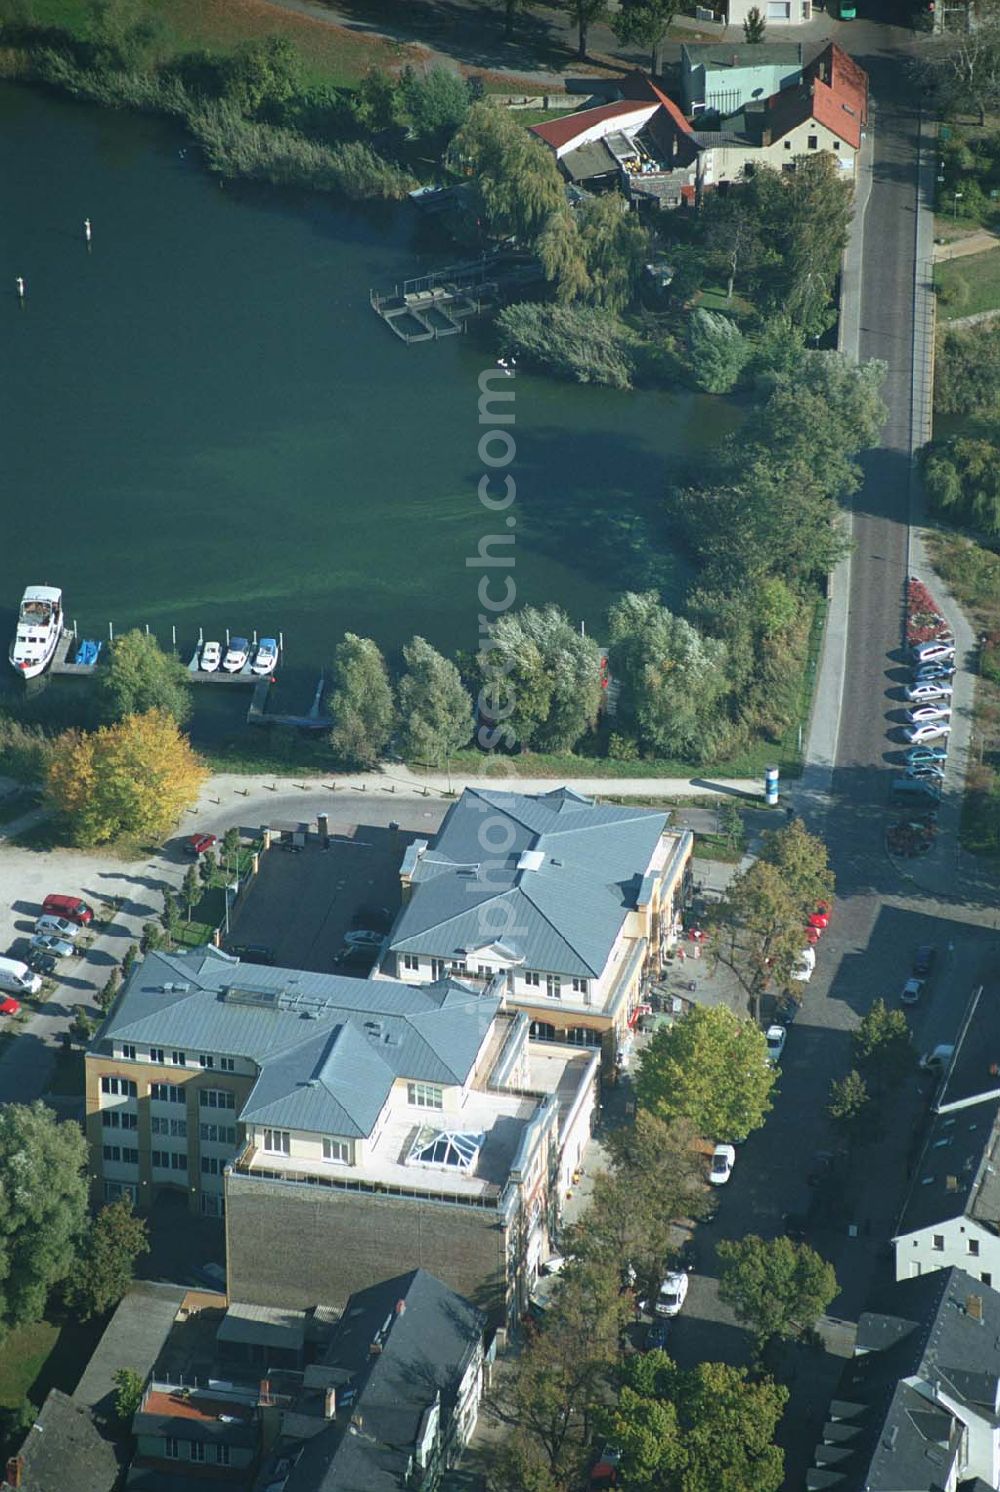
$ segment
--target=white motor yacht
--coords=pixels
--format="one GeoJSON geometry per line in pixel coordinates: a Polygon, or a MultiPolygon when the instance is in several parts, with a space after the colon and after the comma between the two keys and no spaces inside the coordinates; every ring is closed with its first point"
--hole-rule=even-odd
{"type": "Polygon", "coordinates": [[[15,637],[10,647],[9,658],[12,667],[25,679],[31,679],[42,673],[53,657],[64,626],[61,590],[46,586],[30,586],[25,591],[21,601],[15,637]]]}

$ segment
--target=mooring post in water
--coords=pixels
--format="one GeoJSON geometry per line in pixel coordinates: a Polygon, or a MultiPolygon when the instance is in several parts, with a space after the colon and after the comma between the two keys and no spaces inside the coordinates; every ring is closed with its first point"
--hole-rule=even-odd
{"type": "Polygon", "coordinates": [[[176,652],[176,626],[172,625],[171,631],[172,635],[172,649],[176,652]]]}
{"type": "Polygon", "coordinates": [[[26,291],[25,280],[22,276],[17,276],[15,281],[17,294],[20,301],[24,302],[26,291]]]}
{"type": "Polygon", "coordinates": [[[83,225],[85,241],[89,245],[91,244],[92,236],[92,227],[90,218],[86,218],[83,225]]]}
{"type": "Polygon", "coordinates": [[[109,621],[108,627],[109,637],[109,642],[113,643],[114,638],[113,629],[113,623],[109,621]]]}

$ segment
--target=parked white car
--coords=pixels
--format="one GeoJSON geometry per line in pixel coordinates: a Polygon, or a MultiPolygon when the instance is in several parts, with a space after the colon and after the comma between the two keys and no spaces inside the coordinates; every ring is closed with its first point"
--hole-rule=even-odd
{"type": "Polygon", "coordinates": [[[948,737],[951,729],[950,724],[944,721],[932,721],[910,726],[905,733],[907,741],[911,743],[921,743],[948,737]]]}
{"type": "Polygon", "coordinates": [[[221,644],[217,641],[207,641],[202,646],[200,658],[200,669],[205,672],[214,672],[219,669],[222,656],[221,644]]]}
{"type": "Polygon", "coordinates": [[[914,977],[907,979],[902,989],[900,998],[903,1004],[918,1004],[925,980],[914,977]]]}
{"type": "Polygon", "coordinates": [[[816,955],[813,947],[807,947],[799,954],[799,961],[791,973],[791,978],[796,981],[806,983],[810,981],[816,966],[816,955]]]}
{"type": "Polygon", "coordinates": [[[730,1144],[719,1143],[715,1147],[712,1156],[708,1180],[713,1185],[724,1185],[730,1180],[736,1157],[735,1147],[730,1144]]]}
{"type": "Polygon", "coordinates": [[[952,688],[948,684],[934,680],[925,680],[914,683],[906,689],[906,698],[910,701],[917,703],[930,702],[937,700],[950,700],[952,695],[952,688]]]}
{"type": "Polygon", "coordinates": [[[910,709],[907,713],[908,720],[913,724],[919,724],[938,721],[946,721],[950,719],[951,711],[950,706],[935,704],[921,704],[910,709]]]}
{"type": "Polygon", "coordinates": [[[765,1036],[767,1051],[767,1059],[771,1065],[776,1066],[780,1064],[787,1037],[787,1032],[785,1027],[779,1024],[775,1024],[768,1027],[765,1036]]]}
{"type": "Polygon", "coordinates": [[[955,659],[955,647],[953,641],[937,640],[915,645],[912,650],[912,656],[915,664],[923,664],[937,662],[949,662],[955,659]]]}
{"type": "Polygon", "coordinates": [[[688,1273],[681,1271],[675,1271],[667,1274],[661,1283],[654,1309],[656,1315],[670,1317],[678,1315],[683,1306],[689,1287],[688,1273]]]}
{"type": "Polygon", "coordinates": [[[50,915],[42,915],[36,921],[34,930],[35,934],[46,934],[73,941],[85,929],[79,925],[61,917],[50,915]]]}

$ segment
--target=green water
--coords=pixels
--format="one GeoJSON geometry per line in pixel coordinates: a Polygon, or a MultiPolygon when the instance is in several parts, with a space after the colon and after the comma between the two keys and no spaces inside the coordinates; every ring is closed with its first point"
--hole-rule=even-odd
{"type": "MultiPolygon", "coordinates": [[[[477,375],[493,361],[483,334],[406,347],[371,312],[367,294],[443,259],[409,205],[371,210],[335,206],[327,199],[219,183],[204,172],[182,136],[164,122],[105,112],[9,86],[0,88],[0,320],[3,342],[3,476],[0,615],[7,636],[20,591],[31,581],[59,584],[84,636],[146,623],[166,642],[233,632],[284,633],[289,681],[304,709],[320,668],[345,629],[373,636],[392,653],[415,631],[451,650],[476,646],[478,574],[464,562],[494,525],[478,501],[477,375]],[[27,281],[25,304],[14,293],[17,274],[27,281]],[[88,252],[81,225],[90,217],[94,239],[88,252]]],[[[557,601],[598,633],[608,601],[621,588],[659,582],[669,594],[683,583],[659,525],[667,463],[718,436],[717,402],[650,392],[618,394],[518,374],[516,381],[516,580],[519,602],[557,601]]]]}

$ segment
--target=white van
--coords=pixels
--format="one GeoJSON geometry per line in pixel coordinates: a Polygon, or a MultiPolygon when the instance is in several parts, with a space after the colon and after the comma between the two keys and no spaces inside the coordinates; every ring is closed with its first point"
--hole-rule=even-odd
{"type": "Polygon", "coordinates": [[[0,990],[16,994],[37,994],[42,986],[42,980],[40,975],[31,971],[26,964],[20,961],[0,956],[0,990]]]}

